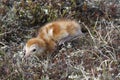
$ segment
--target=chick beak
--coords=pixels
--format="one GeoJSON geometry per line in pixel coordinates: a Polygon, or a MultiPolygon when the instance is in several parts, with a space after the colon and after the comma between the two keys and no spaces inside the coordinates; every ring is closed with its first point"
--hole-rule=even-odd
{"type": "Polygon", "coordinates": [[[30,56],[29,53],[25,53],[24,58],[26,58],[30,56]]]}
{"type": "Polygon", "coordinates": [[[30,53],[28,51],[24,51],[24,56],[22,57],[26,58],[30,56],[30,53]]]}

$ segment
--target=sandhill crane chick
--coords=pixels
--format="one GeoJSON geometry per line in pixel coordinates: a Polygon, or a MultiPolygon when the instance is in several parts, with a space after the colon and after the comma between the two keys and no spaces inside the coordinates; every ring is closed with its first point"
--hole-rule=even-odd
{"type": "Polygon", "coordinates": [[[37,37],[33,38],[32,38],[29,40],[27,42],[25,46],[25,57],[27,57],[31,55],[40,55],[38,56],[45,54],[43,55],[51,54],[53,54],[51,53],[55,50],[56,46],[63,44],[65,42],[72,40],[72,39],[80,37],[80,36],[84,34],[81,32],[81,28],[79,24],[80,23],[75,22],[77,21],[71,20],[58,20],[60,21],[56,21],[48,23],[42,27],[40,29],[38,32],[38,33],[37,37]]]}

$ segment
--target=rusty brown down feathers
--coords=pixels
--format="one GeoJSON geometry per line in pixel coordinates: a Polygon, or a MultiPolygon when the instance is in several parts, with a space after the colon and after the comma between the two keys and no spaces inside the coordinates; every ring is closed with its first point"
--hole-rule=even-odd
{"type": "Polygon", "coordinates": [[[79,24],[80,23],[75,22],[77,21],[71,20],[58,20],[60,21],[56,21],[48,23],[39,29],[37,37],[33,38],[31,38],[31,39],[27,41],[25,48],[25,56],[33,55],[35,54],[40,55],[48,53],[48,54],[53,52],[56,46],[59,45],[63,44],[63,43],[68,41],[72,39],[80,36],[84,34],[81,32],[81,28],[79,24]]]}

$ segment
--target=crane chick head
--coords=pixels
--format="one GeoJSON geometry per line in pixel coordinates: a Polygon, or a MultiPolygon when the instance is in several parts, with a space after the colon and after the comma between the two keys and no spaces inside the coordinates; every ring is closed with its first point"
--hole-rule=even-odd
{"type": "Polygon", "coordinates": [[[45,53],[45,46],[46,46],[43,40],[38,38],[33,38],[29,40],[28,40],[24,49],[25,53],[25,57],[27,57],[31,55],[41,55],[44,51],[45,53]]]}

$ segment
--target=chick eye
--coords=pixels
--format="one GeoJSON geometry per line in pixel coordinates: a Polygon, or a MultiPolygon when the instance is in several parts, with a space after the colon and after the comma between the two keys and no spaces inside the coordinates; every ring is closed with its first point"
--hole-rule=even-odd
{"type": "Polygon", "coordinates": [[[32,52],[35,52],[36,50],[37,49],[33,49],[32,52]]]}

